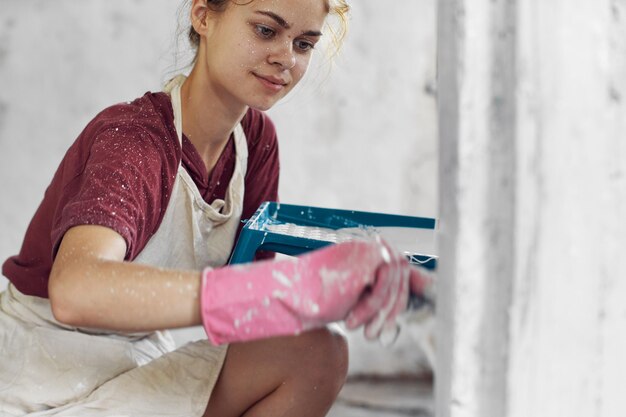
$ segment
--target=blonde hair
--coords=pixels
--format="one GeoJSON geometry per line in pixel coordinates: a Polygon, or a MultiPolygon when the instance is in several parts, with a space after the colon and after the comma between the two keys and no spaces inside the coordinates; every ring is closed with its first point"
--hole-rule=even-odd
{"type": "Polygon", "coordinates": [[[339,30],[335,29],[331,24],[327,23],[335,50],[332,55],[336,55],[339,51],[346,35],[348,31],[348,15],[350,8],[346,0],[327,0],[329,11],[329,15],[336,18],[339,23],[339,30]]]}

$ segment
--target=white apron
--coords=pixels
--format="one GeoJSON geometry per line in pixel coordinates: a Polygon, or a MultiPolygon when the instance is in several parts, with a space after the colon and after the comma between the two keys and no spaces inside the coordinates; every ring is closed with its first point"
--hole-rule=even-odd
{"type": "MultiPolygon", "coordinates": [[[[129,335],[75,328],[58,323],[52,315],[48,299],[23,295],[10,284],[8,289],[0,295],[0,416],[46,416],[115,417],[172,416],[189,417],[202,415],[223,364],[227,346],[213,347],[205,340],[190,343],[176,350],[168,332],[129,335]]],[[[243,206],[244,180],[247,163],[247,142],[242,128],[239,124],[234,131],[237,158],[234,173],[229,185],[225,200],[217,200],[209,205],[202,199],[197,188],[183,167],[179,166],[170,201],[160,227],[134,262],[163,267],[200,270],[208,265],[216,267],[226,264],[233,245],[243,206]]],[[[180,86],[186,77],[178,76],[165,87],[171,95],[177,134],[182,147],[182,128],[180,86]]]]}

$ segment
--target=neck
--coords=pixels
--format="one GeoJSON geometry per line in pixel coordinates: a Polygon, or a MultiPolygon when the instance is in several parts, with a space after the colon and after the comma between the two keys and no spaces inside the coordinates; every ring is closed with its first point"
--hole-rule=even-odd
{"type": "Polygon", "coordinates": [[[183,117],[183,132],[195,147],[205,164],[208,172],[212,170],[236,125],[240,122],[247,110],[247,106],[235,105],[230,105],[224,101],[214,87],[194,68],[181,88],[181,101],[183,117]]]}

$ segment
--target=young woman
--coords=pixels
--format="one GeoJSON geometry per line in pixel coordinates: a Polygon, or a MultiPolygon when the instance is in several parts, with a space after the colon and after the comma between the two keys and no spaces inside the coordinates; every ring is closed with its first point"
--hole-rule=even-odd
{"type": "Polygon", "coordinates": [[[192,0],[190,37],[198,49],[191,74],[174,78],[163,91],[105,109],[91,121],[66,154],[28,228],[20,253],[4,262],[3,271],[12,284],[0,297],[0,413],[4,416],[324,416],[344,382],[347,366],[347,342],[325,325],[343,319],[351,329],[363,325],[367,336],[375,339],[406,307],[408,290],[420,292],[427,278],[381,240],[364,240],[335,245],[291,260],[267,260],[240,267],[225,267],[243,218],[249,217],[262,201],[277,199],[278,155],[274,126],[262,111],[270,108],[302,79],[329,12],[344,16],[348,6],[341,0],[192,0]],[[165,329],[203,324],[209,339],[175,348],[165,329]]]}

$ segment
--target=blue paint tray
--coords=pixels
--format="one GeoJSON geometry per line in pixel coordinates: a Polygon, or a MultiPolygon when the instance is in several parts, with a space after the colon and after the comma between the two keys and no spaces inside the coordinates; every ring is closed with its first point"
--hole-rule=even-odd
{"type": "Polygon", "coordinates": [[[434,218],[415,217],[378,213],[303,206],[272,202],[266,202],[261,205],[253,216],[245,223],[230,260],[230,264],[238,264],[252,261],[257,251],[269,251],[294,256],[335,243],[353,239],[366,234],[378,233],[397,249],[404,253],[411,262],[432,270],[436,268],[437,257],[435,253],[435,231],[437,223],[434,218]]]}

